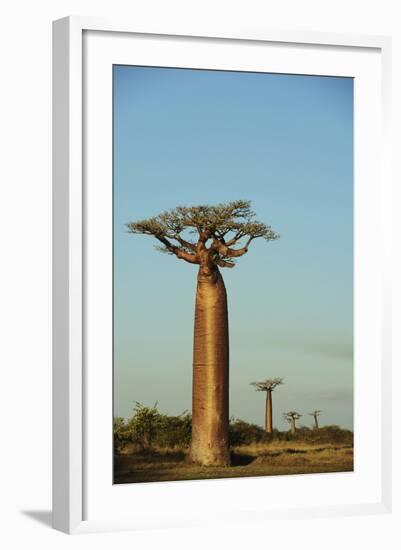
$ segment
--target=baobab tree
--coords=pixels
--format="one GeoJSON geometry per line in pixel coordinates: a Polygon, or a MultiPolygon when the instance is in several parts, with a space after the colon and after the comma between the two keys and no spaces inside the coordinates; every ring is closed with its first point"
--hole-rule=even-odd
{"type": "Polygon", "coordinates": [[[239,200],[225,204],[178,207],[147,219],[127,224],[128,231],[135,234],[143,234],[152,236],[159,241],[159,250],[198,267],[195,312],[193,356],[192,427],[192,438],[190,458],[193,462],[203,465],[230,465],[229,452],[228,429],[229,424],[228,401],[229,342],[228,333],[228,312],[226,291],[220,268],[233,268],[237,259],[246,254],[251,243],[258,238],[270,241],[277,239],[278,235],[269,226],[254,219],[255,214],[251,209],[249,201],[239,200]]]}
{"type": "Polygon", "coordinates": [[[290,424],[291,433],[294,434],[296,430],[296,420],[297,420],[303,416],[299,413],[295,411],[290,411],[283,414],[284,419],[288,421],[290,424]]]}
{"type": "Polygon", "coordinates": [[[307,414],[313,416],[314,420],[314,429],[317,430],[319,429],[318,418],[322,411],[320,410],[316,410],[307,414]]]}
{"type": "Polygon", "coordinates": [[[252,382],[251,385],[255,387],[257,391],[262,391],[266,392],[265,420],[265,429],[267,433],[272,433],[273,429],[273,424],[272,401],[272,391],[279,385],[283,384],[283,378],[273,378],[267,379],[263,381],[257,382],[252,382]]]}

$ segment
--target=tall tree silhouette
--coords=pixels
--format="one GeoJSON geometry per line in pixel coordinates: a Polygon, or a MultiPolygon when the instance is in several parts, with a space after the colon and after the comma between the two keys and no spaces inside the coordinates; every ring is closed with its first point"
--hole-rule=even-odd
{"type": "Polygon", "coordinates": [[[283,414],[284,419],[288,421],[290,424],[291,433],[295,434],[296,428],[296,420],[297,420],[303,416],[299,413],[295,411],[290,411],[283,414]]]}
{"type": "Polygon", "coordinates": [[[322,411],[320,410],[316,410],[307,414],[313,416],[314,420],[314,429],[318,430],[319,428],[318,420],[318,416],[320,415],[322,411]]]}
{"type": "Polygon", "coordinates": [[[193,361],[192,430],[191,458],[193,462],[204,465],[229,465],[228,421],[228,379],[229,357],[228,320],[227,299],[225,285],[219,268],[233,268],[237,259],[246,254],[253,240],[260,238],[271,242],[279,237],[267,224],[256,221],[249,201],[239,200],[225,204],[184,207],[180,206],[147,219],[126,224],[130,233],[150,235],[159,241],[159,250],[198,267],[195,314],[193,361]]]}
{"type": "Polygon", "coordinates": [[[262,391],[266,392],[265,420],[265,429],[267,433],[272,433],[273,429],[273,422],[272,399],[272,393],[275,388],[279,385],[283,384],[283,378],[273,378],[267,379],[263,381],[257,382],[252,382],[251,385],[255,387],[257,391],[262,391]]]}

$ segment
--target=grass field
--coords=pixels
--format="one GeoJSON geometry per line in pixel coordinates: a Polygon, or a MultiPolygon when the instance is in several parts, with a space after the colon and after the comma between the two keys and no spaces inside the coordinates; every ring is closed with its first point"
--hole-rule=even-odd
{"type": "Polygon", "coordinates": [[[344,472],[353,471],[353,446],[348,444],[315,443],[292,441],[279,441],[275,442],[233,447],[232,452],[232,467],[201,467],[191,464],[187,460],[187,450],[156,449],[151,451],[141,452],[136,452],[129,445],[120,455],[115,457],[114,470],[114,483],[128,483],[202,479],[283,475],[320,473],[329,472],[344,472]]]}

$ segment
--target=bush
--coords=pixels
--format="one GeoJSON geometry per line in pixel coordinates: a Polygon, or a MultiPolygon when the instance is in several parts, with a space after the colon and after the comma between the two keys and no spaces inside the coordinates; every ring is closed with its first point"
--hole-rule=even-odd
{"type": "Polygon", "coordinates": [[[230,444],[235,446],[242,445],[248,445],[255,443],[263,442],[272,440],[275,434],[267,434],[259,425],[251,424],[239,419],[233,419],[230,421],[229,432],[229,438],[230,444]]]}
{"type": "Polygon", "coordinates": [[[118,456],[125,447],[131,440],[131,432],[128,426],[125,422],[124,418],[120,417],[115,417],[113,426],[114,444],[114,453],[118,456]]]}
{"type": "Polygon", "coordinates": [[[161,421],[161,415],[157,409],[157,403],[152,407],[145,406],[138,402],[136,402],[133,415],[129,420],[127,425],[131,435],[131,441],[136,444],[142,449],[150,448],[153,445],[157,435],[159,425],[161,421]]]}
{"type": "Polygon", "coordinates": [[[191,439],[192,420],[191,415],[185,410],[181,415],[175,416],[161,415],[157,427],[157,431],[155,439],[155,442],[158,446],[171,448],[178,447],[186,447],[190,445],[191,439]]]}
{"type": "MultiPolygon", "coordinates": [[[[149,450],[155,447],[167,448],[188,447],[191,441],[192,420],[191,414],[186,411],[177,416],[171,416],[158,412],[157,403],[152,407],[148,407],[136,402],[133,416],[126,421],[120,417],[114,418],[114,452],[119,455],[128,443],[133,443],[141,450],[149,450]]],[[[231,446],[250,445],[257,443],[267,443],[273,441],[294,441],[316,443],[346,444],[351,446],[353,442],[353,432],[341,428],[335,425],[321,427],[317,430],[302,426],[298,427],[294,435],[289,431],[279,431],[275,429],[271,434],[266,433],[264,429],[257,425],[248,423],[239,419],[231,419],[229,427],[229,441],[231,446]]]]}
{"type": "Polygon", "coordinates": [[[126,421],[122,418],[117,416],[114,420],[114,449],[116,454],[120,454],[123,449],[130,443],[135,444],[141,450],[148,450],[155,446],[172,448],[175,447],[189,446],[191,439],[191,415],[186,411],[177,416],[171,416],[160,413],[157,408],[157,403],[152,407],[147,407],[136,401],[133,416],[126,421]]]}
{"type": "Polygon", "coordinates": [[[347,430],[335,425],[331,425],[327,426],[324,426],[316,430],[305,426],[298,427],[293,435],[290,431],[286,432],[278,432],[276,437],[280,440],[289,441],[302,441],[314,443],[331,443],[346,444],[353,445],[353,432],[347,430]]]}
{"type": "Polygon", "coordinates": [[[327,425],[329,426],[324,426],[318,430],[315,430],[315,440],[323,442],[339,443],[353,445],[353,432],[349,430],[340,427],[336,425],[327,425]]]}

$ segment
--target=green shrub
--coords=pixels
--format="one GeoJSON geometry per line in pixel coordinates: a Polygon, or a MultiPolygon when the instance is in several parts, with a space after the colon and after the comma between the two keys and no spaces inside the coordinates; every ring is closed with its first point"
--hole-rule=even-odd
{"type": "Polygon", "coordinates": [[[170,448],[179,447],[186,447],[190,445],[191,439],[192,420],[191,415],[185,410],[181,415],[175,416],[161,415],[157,427],[157,432],[155,438],[155,443],[161,447],[166,447],[170,448]]]}
{"type": "Polygon", "coordinates": [[[298,427],[293,435],[290,431],[286,432],[278,432],[277,436],[279,440],[318,443],[346,444],[353,445],[353,432],[335,425],[331,425],[327,426],[324,426],[316,430],[305,426],[298,427]]]}
{"type": "Polygon", "coordinates": [[[257,443],[267,441],[271,439],[271,435],[266,433],[262,428],[254,424],[250,424],[240,419],[230,420],[229,431],[229,438],[230,444],[235,446],[242,445],[249,445],[253,443],[257,443]]]}
{"type": "MultiPolygon", "coordinates": [[[[190,446],[192,423],[191,414],[186,411],[176,417],[160,413],[157,408],[157,403],[152,407],[148,407],[136,402],[132,417],[126,421],[120,417],[114,418],[114,452],[119,455],[128,444],[133,443],[142,450],[150,450],[156,446],[162,448],[182,448],[190,446]]],[[[231,446],[250,445],[257,443],[267,443],[273,441],[292,441],[316,443],[324,443],[353,445],[353,432],[341,428],[335,425],[324,426],[316,430],[305,426],[299,426],[294,434],[289,431],[279,431],[275,429],[269,434],[260,426],[237,419],[231,418],[229,426],[229,441],[231,446]]]]}
{"type": "Polygon", "coordinates": [[[142,450],[148,450],[155,446],[170,448],[179,447],[185,447],[189,445],[191,440],[191,415],[186,411],[177,416],[171,416],[160,413],[157,408],[157,403],[152,407],[148,407],[136,402],[132,416],[126,421],[119,416],[114,419],[114,449],[116,454],[120,454],[127,444],[132,443],[142,450]]]}
{"type": "Polygon", "coordinates": [[[114,420],[113,427],[114,453],[118,456],[124,448],[131,440],[131,431],[125,421],[123,417],[115,417],[114,420]]]}
{"type": "Polygon", "coordinates": [[[133,416],[128,421],[127,425],[131,435],[131,441],[136,444],[142,449],[151,448],[155,441],[161,420],[161,415],[157,409],[157,403],[152,407],[145,406],[138,402],[136,402],[133,416]]]}

